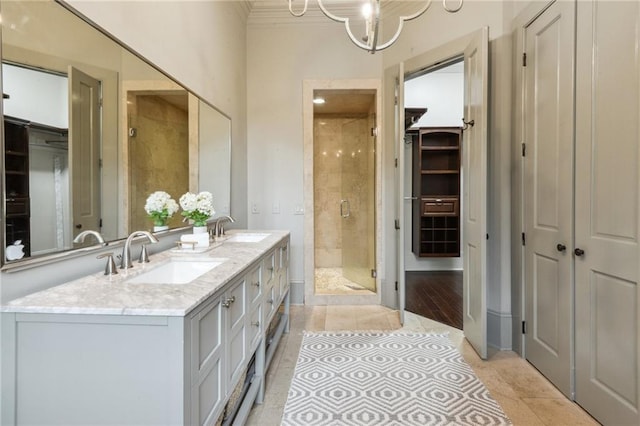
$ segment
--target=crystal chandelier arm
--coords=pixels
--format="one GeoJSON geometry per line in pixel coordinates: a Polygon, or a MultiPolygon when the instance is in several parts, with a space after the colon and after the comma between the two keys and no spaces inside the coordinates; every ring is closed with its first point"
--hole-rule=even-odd
{"type": "MultiPolygon", "coordinates": [[[[306,13],[308,5],[308,0],[304,0],[304,6],[302,11],[297,13],[293,11],[292,5],[292,1],[294,0],[288,0],[288,4],[290,13],[294,16],[296,17],[300,17],[304,15],[306,13]]],[[[444,1],[446,0],[442,0],[444,1]]]]}

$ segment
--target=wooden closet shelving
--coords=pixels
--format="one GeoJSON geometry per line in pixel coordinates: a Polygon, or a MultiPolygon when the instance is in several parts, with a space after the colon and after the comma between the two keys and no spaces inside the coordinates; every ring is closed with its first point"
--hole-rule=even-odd
{"type": "Polygon", "coordinates": [[[454,127],[440,127],[438,128],[420,128],[413,136],[413,193],[416,198],[413,203],[413,229],[412,248],[414,253],[421,257],[460,257],[460,251],[460,152],[462,129],[454,127]]]}

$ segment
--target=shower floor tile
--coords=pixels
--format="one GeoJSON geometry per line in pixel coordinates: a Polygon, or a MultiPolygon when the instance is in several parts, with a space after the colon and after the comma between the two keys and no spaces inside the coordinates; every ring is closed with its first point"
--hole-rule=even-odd
{"type": "Polygon", "coordinates": [[[358,284],[351,281],[344,277],[342,272],[342,268],[316,268],[315,273],[315,286],[316,294],[347,295],[364,295],[375,294],[375,293],[358,284]]]}

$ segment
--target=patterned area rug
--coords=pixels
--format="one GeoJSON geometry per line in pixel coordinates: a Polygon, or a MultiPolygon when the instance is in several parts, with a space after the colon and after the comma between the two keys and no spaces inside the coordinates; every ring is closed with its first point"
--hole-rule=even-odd
{"type": "Polygon", "coordinates": [[[446,335],[394,332],[329,332],[313,333],[305,332],[284,412],[282,424],[288,426],[339,425],[510,425],[510,421],[476,376],[446,335]]]}

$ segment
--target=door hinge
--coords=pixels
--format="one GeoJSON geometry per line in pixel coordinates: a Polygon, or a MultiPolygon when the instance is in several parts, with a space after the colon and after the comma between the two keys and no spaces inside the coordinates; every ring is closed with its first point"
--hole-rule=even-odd
{"type": "Polygon", "coordinates": [[[398,160],[396,157],[394,161],[395,167],[396,169],[398,166],[398,160]]]}
{"type": "Polygon", "coordinates": [[[103,221],[101,217],[99,220],[99,226],[101,229],[103,225],[103,221]]]}
{"type": "Polygon", "coordinates": [[[526,334],[526,321],[522,321],[522,334],[526,334]]]}
{"type": "Polygon", "coordinates": [[[371,127],[371,136],[373,137],[377,137],[378,135],[378,129],[377,127],[373,127],[372,129],[371,127]]]}
{"type": "Polygon", "coordinates": [[[521,235],[522,243],[523,246],[527,245],[526,244],[526,239],[524,231],[521,235]]]}
{"type": "Polygon", "coordinates": [[[103,161],[100,157],[100,159],[98,159],[98,167],[101,168],[103,167],[103,161]]]}
{"type": "Polygon", "coordinates": [[[375,269],[371,269],[371,278],[377,278],[377,271],[375,269]]]}
{"type": "Polygon", "coordinates": [[[395,291],[398,291],[398,283],[399,282],[395,281],[395,291]]]}
{"type": "Polygon", "coordinates": [[[522,66],[525,67],[527,66],[527,54],[525,53],[523,53],[522,62],[522,66]]]}
{"type": "Polygon", "coordinates": [[[98,104],[99,108],[102,108],[103,106],[103,99],[101,96],[98,100],[98,104]]]}
{"type": "Polygon", "coordinates": [[[400,228],[399,219],[395,219],[394,222],[394,228],[397,230],[401,229],[400,228]]]}
{"type": "Polygon", "coordinates": [[[524,143],[522,143],[522,157],[525,157],[526,155],[526,144],[524,143]]]}
{"type": "Polygon", "coordinates": [[[486,236],[486,240],[489,240],[489,235],[487,232],[486,236]]]}

